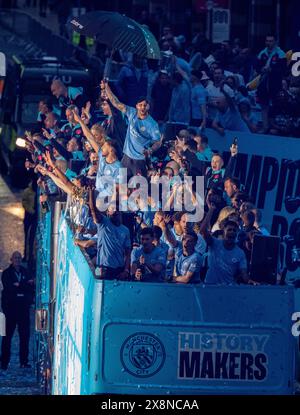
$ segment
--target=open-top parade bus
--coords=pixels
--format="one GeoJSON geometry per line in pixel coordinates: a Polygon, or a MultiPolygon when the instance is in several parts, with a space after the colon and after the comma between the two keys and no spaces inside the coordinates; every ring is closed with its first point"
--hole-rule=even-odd
{"type": "MultiPolygon", "coordinates": [[[[293,246],[283,245],[284,260],[289,272],[284,284],[252,286],[206,286],[202,284],[179,284],[112,281],[101,280],[95,275],[94,268],[85,252],[73,244],[73,235],[63,203],[55,202],[49,212],[40,216],[37,238],[38,253],[37,264],[37,301],[36,324],[37,353],[41,379],[46,391],[53,394],[105,394],[109,393],[138,394],[293,394],[299,372],[299,331],[294,313],[299,309],[299,291],[297,281],[298,263],[292,259],[293,246]]],[[[284,201],[287,196],[292,196],[291,181],[299,184],[299,168],[288,168],[283,160],[297,158],[300,142],[296,139],[254,135],[250,143],[248,134],[239,133],[240,156],[243,162],[236,167],[250,187],[265,215],[266,223],[274,234],[283,235],[296,232],[299,224],[297,214],[286,211],[284,201]],[[264,156],[256,143],[260,140],[264,142],[264,156]]],[[[231,134],[221,139],[210,133],[211,145],[226,150],[231,134]]]]}

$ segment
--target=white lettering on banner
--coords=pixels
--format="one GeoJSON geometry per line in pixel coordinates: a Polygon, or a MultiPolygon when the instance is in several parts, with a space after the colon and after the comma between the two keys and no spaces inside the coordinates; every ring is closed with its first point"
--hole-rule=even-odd
{"type": "Polygon", "coordinates": [[[292,65],[292,74],[295,78],[296,77],[300,76],[300,52],[295,52],[294,54],[293,52],[292,59],[294,61],[298,61],[292,65]]]}
{"type": "Polygon", "coordinates": [[[180,332],[178,335],[178,379],[190,379],[233,380],[262,381],[266,379],[268,374],[268,357],[264,350],[270,335],[258,335],[219,333],[204,333],[180,332]]]}
{"type": "MultiPolygon", "coordinates": [[[[300,232],[300,209],[294,208],[286,209],[285,198],[300,196],[300,162],[291,166],[290,161],[300,160],[300,140],[295,138],[227,131],[225,138],[211,130],[207,130],[210,148],[223,152],[226,160],[230,156],[228,151],[234,137],[237,136],[239,153],[234,174],[245,187],[245,191],[252,197],[254,204],[263,212],[263,223],[273,235],[284,236],[288,234],[294,237],[300,232]]],[[[300,265],[292,259],[293,243],[287,242],[283,244],[285,265],[290,273],[295,272],[300,265]]]]}
{"type": "Polygon", "coordinates": [[[292,321],[296,321],[292,326],[292,335],[295,337],[299,337],[300,335],[300,312],[294,312],[292,316],[292,321]]]}
{"type": "Polygon", "coordinates": [[[50,83],[57,79],[62,80],[63,83],[66,84],[71,84],[72,82],[72,76],[68,75],[63,75],[61,76],[49,74],[43,74],[44,78],[47,83],[50,83]]]}
{"type": "Polygon", "coordinates": [[[80,394],[80,382],[77,380],[81,378],[81,373],[82,365],[81,361],[82,357],[82,344],[84,301],[84,288],[77,274],[72,262],[70,262],[69,269],[69,283],[67,296],[68,298],[65,304],[65,323],[68,328],[66,339],[67,345],[67,352],[68,358],[66,358],[67,367],[66,370],[68,374],[67,378],[68,390],[68,395],[76,395],[80,394]]]}

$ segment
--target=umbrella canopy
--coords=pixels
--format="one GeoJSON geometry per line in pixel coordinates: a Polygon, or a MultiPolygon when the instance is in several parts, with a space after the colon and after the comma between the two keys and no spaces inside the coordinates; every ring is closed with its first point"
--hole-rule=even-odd
{"type": "Polygon", "coordinates": [[[79,33],[91,37],[95,37],[100,42],[105,44],[112,49],[121,49],[128,52],[131,52],[141,57],[152,59],[160,59],[160,50],[157,42],[153,34],[145,27],[139,24],[135,21],[125,16],[115,12],[98,11],[96,12],[91,12],[81,16],[72,19],[69,23],[74,30],[79,33]]]}

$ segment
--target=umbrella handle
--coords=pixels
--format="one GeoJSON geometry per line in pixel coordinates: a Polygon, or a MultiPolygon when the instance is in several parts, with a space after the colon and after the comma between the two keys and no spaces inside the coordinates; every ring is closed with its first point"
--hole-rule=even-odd
{"type": "Polygon", "coordinates": [[[111,69],[112,58],[115,51],[114,47],[111,51],[111,52],[110,56],[106,59],[104,71],[103,75],[103,79],[107,81],[109,80],[110,73],[111,69]]]}

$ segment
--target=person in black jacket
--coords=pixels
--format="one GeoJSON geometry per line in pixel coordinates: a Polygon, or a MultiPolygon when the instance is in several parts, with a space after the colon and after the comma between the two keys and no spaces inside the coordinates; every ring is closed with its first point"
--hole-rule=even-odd
{"type": "Polygon", "coordinates": [[[7,370],[10,359],[11,340],[17,325],[20,341],[20,349],[19,353],[20,363],[20,367],[27,368],[31,367],[28,363],[30,328],[30,317],[29,312],[33,297],[33,290],[34,280],[27,273],[26,269],[21,266],[22,257],[20,252],[17,251],[12,254],[11,261],[11,265],[3,271],[2,278],[3,289],[2,294],[2,309],[5,315],[6,321],[6,336],[3,337],[1,351],[1,366],[2,370],[7,370]]]}
{"type": "Polygon", "coordinates": [[[101,124],[104,129],[107,136],[114,140],[116,140],[120,148],[123,149],[127,130],[127,124],[125,118],[122,113],[122,112],[112,106],[108,100],[104,98],[101,98],[100,104],[104,115],[108,116],[101,124]]]}

